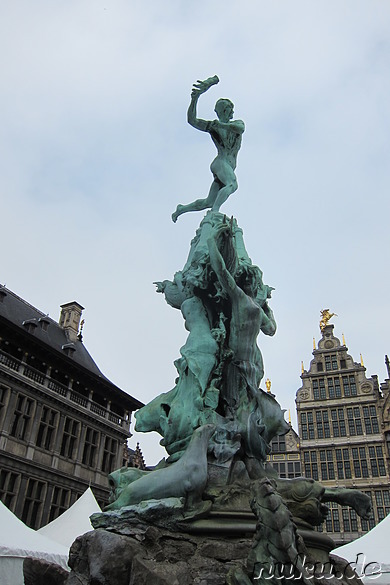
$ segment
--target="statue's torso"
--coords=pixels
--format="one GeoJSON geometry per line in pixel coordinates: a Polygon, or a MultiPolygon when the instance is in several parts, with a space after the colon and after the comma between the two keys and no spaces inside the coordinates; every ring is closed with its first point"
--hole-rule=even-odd
{"type": "Polygon", "coordinates": [[[242,141],[242,133],[237,132],[232,126],[224,126],[217,120],[210,123],[209,132],[218,152],[218,156],[225,158],[229,164],[234,169],[236,166],[237,157],[242,141]]]}

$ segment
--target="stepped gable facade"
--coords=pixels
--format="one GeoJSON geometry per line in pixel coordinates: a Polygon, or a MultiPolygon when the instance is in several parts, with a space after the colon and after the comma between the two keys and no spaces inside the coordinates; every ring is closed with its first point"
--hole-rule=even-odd
{"type": "Polygon", "coordinates": [[[343,342],[334,336],[334,324],[325,324],[322,328],[322,337],[313,352],[313,357],[308,370],[302,369],[302,385],[296,395],[302,471],[305,476],[320,481],[324,486],[356,488],[368,494],[371,498],[373,506],[373,517],[367,521],[357,516],[354,510],[331,503],[327,521],[322,527],[339,545],[353,540],[365,533],[390,513],[390,477],[389,473],[390,417],[389,379],[380,388],[377,376],[367,377],[362,358],[358,364],[349,354],[343,337],[343,342]]]}

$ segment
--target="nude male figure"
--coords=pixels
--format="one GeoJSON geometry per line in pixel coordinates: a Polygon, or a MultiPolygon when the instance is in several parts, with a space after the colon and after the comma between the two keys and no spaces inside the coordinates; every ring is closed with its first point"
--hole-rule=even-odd
{"type": "Polygon", "coordinates": [[[198,211],[210,208],[214,211],[219,211],[221,206],[238,187],[235,171],[239,151],[245,126],[242,120],[232,120],[233,116],[234,106],[230,100],[222,98],[216,102],[215,111],[219,120],[207,121],[197,117],[197,104],[199,96],[220,80],[215,76],[204,81],[199,81],[195,84],[191,94],[191,100],[187,115],[188,123],[197,129],[209,133],[217,149],[217,156],[211,164],[210,169],[214,178],[207,199],[198,199],[186,205],[179,204],[172,215],[172,219],[175,223],[179,216],[190,211],[198,211]]]}

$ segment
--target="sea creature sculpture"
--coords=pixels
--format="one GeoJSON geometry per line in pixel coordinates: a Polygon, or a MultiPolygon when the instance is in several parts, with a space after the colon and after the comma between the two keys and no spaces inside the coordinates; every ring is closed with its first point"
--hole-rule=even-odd
{"type": "MultiPolygon", "coordinates": [[[[125,486],[121,491],[118,498],[106,507],[106,511],[115,510],[147,500],[174,497],[186,497],[186,503],[185,508],[195,509],[202,501],[202,496],[207,480],[207,451],[209,440],[215,429],[215,425],[210,424],[197,428],[194,432],[190,442],[182,457],[177,461],[164,467],[143,475],[125,486]]],[[[116,476],[112,476],[114,481],[116,476]]]]}

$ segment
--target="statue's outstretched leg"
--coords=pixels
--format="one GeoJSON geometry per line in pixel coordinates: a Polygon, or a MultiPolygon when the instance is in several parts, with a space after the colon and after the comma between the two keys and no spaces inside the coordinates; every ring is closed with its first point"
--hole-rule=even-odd
{"type": "Polygon", "coordinates": [[[209,207],[211,207],[207,203],[207,199],[199,199],[187,205],[178,204],[176,209],[172,216],[172,220],[175,224],[180,215],[192,211],[200,211],[209,207]]]}
{"type": "Polygon", "coordinates": [[[175,211],[172,215],[172,220],[175,224],[179,216],[185,213],[193,211],[200,211],[205,209],[212,208],[216,200],[217,196],[221,189],[221,183],[215,179],[212,184],[207,198],[203,199],[198,199],[190,203],[185,205],[179,204],[178,205],[175,211]]]}

